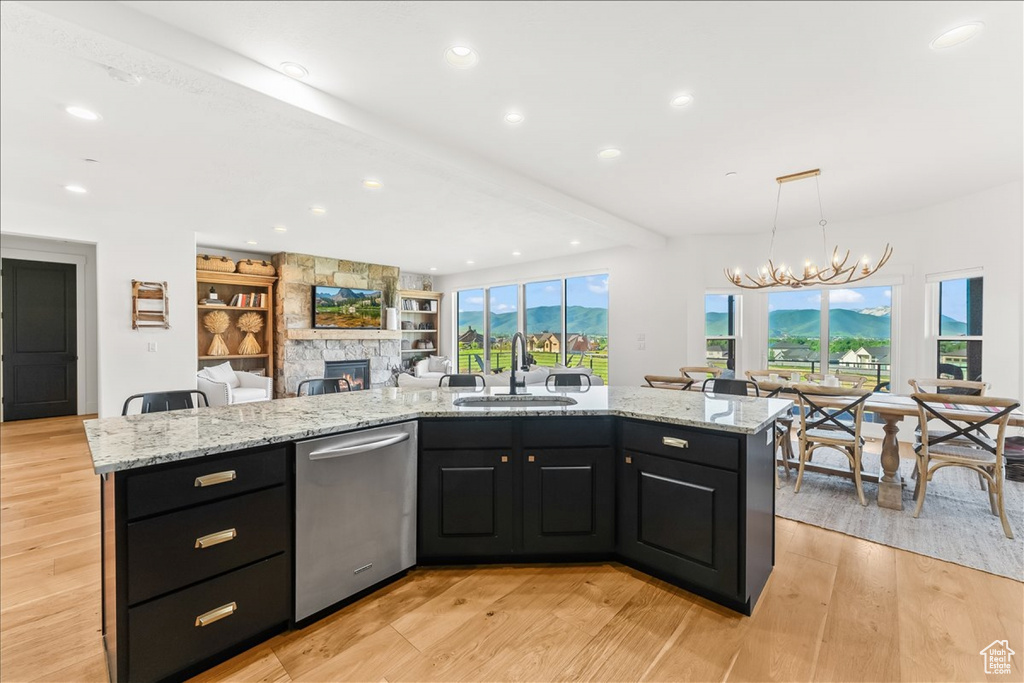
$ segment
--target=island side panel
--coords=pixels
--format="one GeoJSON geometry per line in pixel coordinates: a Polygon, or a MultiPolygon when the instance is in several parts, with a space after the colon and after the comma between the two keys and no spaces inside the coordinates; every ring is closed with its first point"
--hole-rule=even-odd
{"type": "Polygon", "coordinates": [[[741,472],[741,505],[745,503],[745,512],[742,519],[743,529],[743,545],[745,549],[745,593],[748,599],[748,613],[752,612],[773,568],[774,563],[775,535],[774,437],[774,426],[770,423],[765,429],[744,439],[744,453],[741,472]]]}

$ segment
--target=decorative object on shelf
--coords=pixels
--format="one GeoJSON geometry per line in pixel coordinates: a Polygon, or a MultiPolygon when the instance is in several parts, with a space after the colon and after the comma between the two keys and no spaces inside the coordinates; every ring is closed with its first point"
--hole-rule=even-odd
{"type": "Polygon", "coordinates": [[[235,262],[225,256],[214,256],[203,254],[198,254],[196,258],[196,266],[197,270],[229,273],[233,273],[235,269],[235,262]]]}
{"type": "Polygon", "coordinates": [[[204,316],[203,321],[204,328],[214,336],[206,355],[211,356],[220,356],[229,355],[229,350],[222,336],[221,335],[226,332],[230,324],[230,319],[227,313],[223,311],[211,311],[204,316]]]}
{"type": "Polygon", "coordinates": [[[202,305],[211,306],[226,306],[226,302],[220,299],[214,287],[211,286],[207,297],[201,299],[199,303],[202,305]]]}
{"type": "Polygon", "coordinates": [[[250,259],[242,259],[237,263],[237,273],[266,276],[274,276],[276,273],[275,267],[268,261],[254,261],[250,259]]]}
{"type": "Polygon", "coordinates": [[[142,281],[132,280],[132,329],[157,327],[165,329],[169,329],[168,314],[167,282],[142,281]]]}
{"type": "Polygon", "coordinates": [[[385,329],[393,331],[399,329],[398,325],[397,300],[397,287],[394,279],[390,278],[385,278],[382,283],[381,291],[382,297],[382,303],[385,308],[385,329]]]}
{"type": "Polygon", "coordinates": [[[255,312],[248,312],[241,315],[236,323],[236,327],[247,334],[239,345],[237,353],[241,355],[254,355],[260,353],[261,347],[254,335],[258,333],[263,329],[264,323],[263,316],[255,312]]]}
{"type": "Polygon", "coordinates": [[[892,255],[892,247],[887,242],[879,259],[873,267],[868,256],[849,265],[850,250],[841,256],[837,245],[829,257],[825,229],[827,222],[824,217],[817,177],[821,175],[819,168],[775,178],[779,186],[767,263],[758,268],[754,276],[743,274],[740,268],[726,269],[725,275],[733,285],[746,289],[763,289],[777,287],[797,288],[815,285],[845,285],[866,279],[883,267],[892,255]],[[820,268],[809,258],[805,260],[802,275],[798,275],[789,267],[784,264],[775,265],[773,251],[783,183],[815,177],[825,258],[827,266],[820,268]]]}
{"type": "Polygon", "coordinates": [[[386,310],[386,329],[394,331],[399,329],[398,311],[397,308],[389,307],[386,310]]]}
{"type": "Polygon", "coordinates": [[[410,350],[411,348],[411,341],[409,340],[402,340],[401,343],[401,350],[410,350]]]}
{"type": "Polygon", "coordinates": [[[414,326],[412,321],[401,321],[401,329],[404,330],[410,330],[414,329],[414,326]]]}

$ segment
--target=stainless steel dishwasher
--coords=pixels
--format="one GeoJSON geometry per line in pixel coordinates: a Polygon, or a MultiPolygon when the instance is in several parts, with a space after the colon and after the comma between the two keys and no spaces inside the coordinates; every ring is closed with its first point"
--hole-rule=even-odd
{"type": "Polygon", "coordinates": [[[417,423],[408,422],[378,428],[298,442],[296,448],[295,620],[301,620],[414,565],[416,561],[416,483],[417,423]]]}

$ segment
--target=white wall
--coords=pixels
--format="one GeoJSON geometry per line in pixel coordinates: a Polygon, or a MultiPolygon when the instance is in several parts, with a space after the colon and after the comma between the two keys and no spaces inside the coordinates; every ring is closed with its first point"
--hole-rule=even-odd
{"type": "MultiPolygon", "coordinates": [[[[605,271],[610,273],[610,372],[612,384],[638,385],[645,374],[675,374],[681,365],[701,365],[704,361],[704,294],[714,290],[744,294],[737,371],[764,367],[767,338],[766,294],[733,289],[723,275],[723,267],[739,265],[751,270],[767,257],[768,229],[752,235],[700,235],[673,240],[665,250],[618,249],[438,277],[435,289],[446,292],[442,307],[442,349],[452,351],[454,290],[605,271]],[[646,351],[637,350],[636,334],[646,334],[646,351]]],[[[1022,186],[1017,182],[913,211],[844,224],[832,223],[829,238],[850,248],[853,256],[878,253],[887,240],[895,251],[890,263],[863,285],[899,284],[894,294],[899,311],[894,322],[895,375],[893,389],[903,392],[907,378],[935,376],[935,340],[928,328],[930,300],[924,278],[929,274],[982,267],[985,279],[983,372],[995,395],[1021,397],[1024,392],[1024,310],[1022,186]]],[[[778,233],[776,255],[818,255],[821,234],[814,222],[806,228],[790,228],[778,233]]]]}
{"type": "Polygon", "coordinates": [[[124,399],[131,394],[147,391],[194,388],[196,363],[195,262],[195,233],[181,226],[162,224],[158,212],[137,218],[138,229],[129,231],[76,221],[74,214],[4,201],[0,211],[0,232],[4,241],[11,235],[18,235],[92,243],[96,245],[96,282],[98,409],[100,416],[119,415],[124,399]],[[131,279],[167,281],[169,296],[170,329],[131,330],[131,279]],[[149,342],[158,342],[158,351],[147,351],[149,342]]]}
{"type": "Polygon", "coordinates": [[[453,347],[455,290],[607,272],[609,276],[609,383],[619,385],[640,385],[645,374],[675,374],[682,363],[685,325],[684,312],[678,306],[681,299],[676,293],[678,265],[667,250],[621,248],[581,254],[573,257],[512,264],[508,266],[434,278],[434,289],[445,292],[441,308],[441,348],[450,353],[453,347]],[[645,350],[638,350],[637,334],[645,334],[645,350]]]}
{"type": "Polygon", "coordinates": [[[76,264],[77,303],[78,399],[78,414],[92,414],[98,411],[97,338],[96,257],[95,245],[77,242],[40,239],[5,235],[0,240],[0,257],[48,262],[76,264]]]}

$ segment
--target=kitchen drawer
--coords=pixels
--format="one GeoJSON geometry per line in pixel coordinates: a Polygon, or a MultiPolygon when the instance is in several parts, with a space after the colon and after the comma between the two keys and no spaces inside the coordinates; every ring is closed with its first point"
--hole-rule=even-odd
{"type": "Polygon", "coordinates": [[[625,451],[635,450],[670,458],[735,471],[739,469],[739,438],[655,423],[644,423],[632,421],[623,421],[621,428],[622,432],[622,446],[625,451]]]}
{"type": "Polygon", "coordinates": [[[289,526],[288,501],[284,485],[221,501],[210,503],[128,524],[128,604],[134,604],[285,550],[288,544],[289,526]],[[195,547],[203,538],[205,547],[195,547]]]}
{"type": "Polygon", "coordinates": [[[291,581],[290,576],[290,557],[282,554],[259,563],[136,607],[128,609],[128,638],[130,650],[127,679],[135,683],[160,680],[213,656],[247,639],[287,622],[290,616],[291,581]],[[204,626],[199,625],[198,618],[222,607],[227,612],[233,603],[233,612],[204,626]]]}
{"type": "Polygon", "coordinates": [[[512,444],[512,434],[513,422],[509,420],[483,417],[476,418],[468,417],[453,420],[421,421],[419,428],[420,448],[442,450],[492,448],[510,448],[512,444]]]}
{"type": "Polygon", "coordinates": [[[609,447],[614,445],[612,423],[610,418],[538,418],[521,420],[522,442],[524,448],[593,447],[609,447]]]}
{"type": "Polygon", "coordinates": [[[126,483],[127,515],[129,520],[215,500],[285,482],[286,450],[284,446],[221,457],[208,457],[186,465],[178,464],[169,468],[129,476],[126,483]]]}

